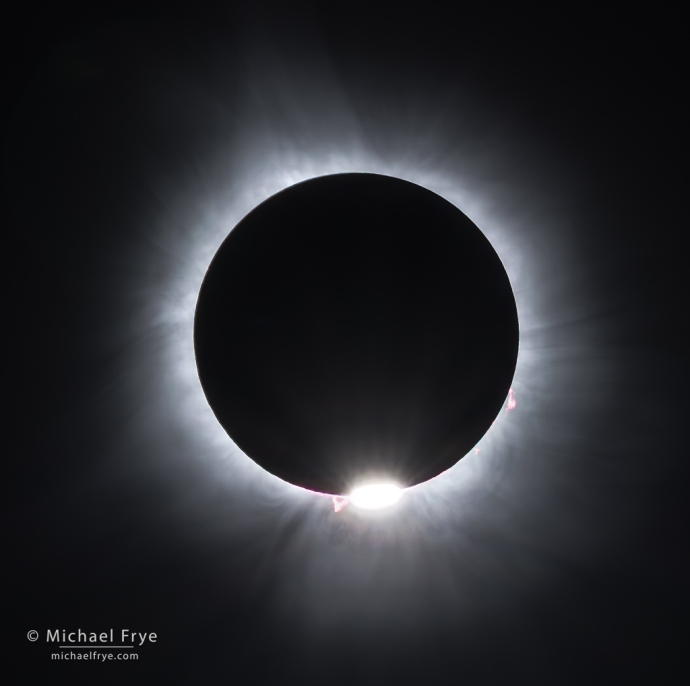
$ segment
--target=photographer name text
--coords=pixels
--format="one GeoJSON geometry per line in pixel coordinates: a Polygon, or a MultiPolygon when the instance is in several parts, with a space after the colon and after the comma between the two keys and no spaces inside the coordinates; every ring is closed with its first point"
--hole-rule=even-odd
{"type": "Polygon", "coordinates": [[[105,644],[111,646],[117,641],[122,644],[129,646],[137,645],[142,646],[146,643],[155,643],[158,635],[154,632],[140,632],[127,629],[117,630],[112,629],[102,632],[89,632],[78,629],[74,631],[60,630],[46,630],[46,642],[51,643],[60,643],[64,645],[76,645],[83,644],[97,646],[100,644],[105,644]]]}

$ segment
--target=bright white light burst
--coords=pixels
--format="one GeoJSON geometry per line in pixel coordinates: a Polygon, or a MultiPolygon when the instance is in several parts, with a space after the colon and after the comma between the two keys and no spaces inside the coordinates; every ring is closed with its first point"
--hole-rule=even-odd
{"type": "Polygon", "coordinates": [[[403,492],[403,490],[393,484],[371,484],[355,489],[350,496],[350,502],[357,507],[364,509],[382,509],[393,505],[399,500],[403,492]]]}

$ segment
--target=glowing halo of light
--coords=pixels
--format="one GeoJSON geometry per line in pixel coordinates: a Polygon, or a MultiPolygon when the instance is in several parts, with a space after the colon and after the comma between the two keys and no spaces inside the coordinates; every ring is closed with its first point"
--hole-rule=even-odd
{"type": "MultiPolygon", "coordinates": [[[[572,218],[542,188],[529,181],[516,185],[497,180],[497,171],[490,165],[511,163],[509,145],[504,159],[494,140],[490,157],[481,147],[481,140],[473,138],[462,155],[458,146],[449,149],[441,127],[431,136],[410,142],[396,154],[385,154],[370,140],[395,141],[394,125],[371,132],[358,123],[345,133],[333,127],[328,135],[306,140],[285,130],[273,129],[250,109],[257,106],[250,102],[247,111],[236,116],[235,129],[206,162],[216,176],[209,192],[208,176],[198,188],[193,174],[167,186],[164,170],[150,182],[163,210],[156,223],[147,225],[147,241],[159,250],[154,254],[135,247],[142,277],[132,284],[141,303],[140,333],[157,342],[153,357],[138,356],[130,368],[129,383],[132,393],[140,393],[139,375],[143,363],[158,381],[158,401],[169,422],[189,443],[188,451],[200,473],[205,472],[217,483],[250,485],[263,501],[303,504],[306,492],[264,471],[232,442],[209,407],[198,377],[193,346],[193,325],[197,297],[207,268],[223,240],[249,211],[272,195],[300,181],[335,173],[360,172],[392,176],[420,185],[448,200],[466,214],[487,237],[506,269],[516,300],[521,336],[512,390],[526,413],[544,407],[545,393],[556,392],[538,370],[545,360],[542,343],[553,318],[543,297],[539,259],[545,250],[551,250],[550,269],[558,270],[559,260],[570,259],[567,230],[572,218]],[[546,246],[524,238],[527,227],[538,227],[540,240],[557,236],[557,243],[546,246]],[[563,229],[564,235],[543,232],[546,227],[563,229]]],[[[485,488],[500,475],[487,468],[487,456],[504,452],[504,448],[519,437],[517,423],[504,418],[521,414],[501,412],[492,426],[475,449],[447,471],[413,489],[431,499],[462,489],[485,488]]],[[[311,114],[304,110],[306,125],[311,114]]]]}

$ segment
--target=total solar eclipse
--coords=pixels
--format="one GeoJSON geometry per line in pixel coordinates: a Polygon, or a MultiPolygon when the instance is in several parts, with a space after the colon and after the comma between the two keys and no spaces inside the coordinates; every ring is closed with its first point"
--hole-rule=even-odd
{"type": "Polygon", "coordinates": [[[476,445],[492,424],[505,401],[516,366],[519,334],[516,305],[508,276],[493,247],[473,222],[451,203],[421,186],[396,178],[374,174],[352,173],[318,177],[292,186],[265,200],[238,223],[219,248],[204,278],[196,308],[194,332],[196,361],[203,390],[218,420],[235,443],[260,466],[285,481],[322,493],[347,494],[360,484],[386,482],[408,487],[425,481],[450,468],[476,445]]]}

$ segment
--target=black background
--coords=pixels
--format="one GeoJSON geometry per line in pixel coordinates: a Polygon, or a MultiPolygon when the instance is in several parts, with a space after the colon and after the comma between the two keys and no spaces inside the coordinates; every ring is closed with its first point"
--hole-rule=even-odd
{"type": "Polygon", "coordinates": [[[3,250],[5,284],[5,497],[5,668],[14,684],[69,679],[86,683],[544,683],[682,683],[687,676],[686,516],[687,316],[682,148],[679,18],[659,10],[586,11],[577,7],[378,7],[372,4],[311,7],[228,4],[220,11],[193,4],[183,12],[70,8],[32,9],[6,25],[3,250]],[[496,471],[480,483],[470,510],[457,506],[452,490],[434,504],[413,500],[395,517],[366,518],[348,508],[336,515],[327,503],[286,502],[256,480],[242,478],[236,461],[223,471],[194,453],[194,437],[167,416],[164,345],[132,324],[148,316],[136,298],[141,271],[176,262],[188,214],[169,233],[150,231],[164,211],[162,197],[217,197],[227,130],[241,129],[251,97],[274,136],[253,141],[258,156],[285,139],[304,146],[331,140],[347,145],[333,92],[348,101],[370,149],[389,160],[441,146],[452,160],[468,149],[501,179],[496,201],[518,213],[524,193],[548,205],[523,238],[542,338],[523,339],[541,363],[538,383],[524,391],[508,421],[506,457],[484,463],[496,471]],[[47,629],[108,630],[156,631],[160,639],[134,663],[86,664],[51,663],[43,637],[47,629]],[[25,638],[31,628],[42,634],[35,645],[25,638]],[[311,112],[303,126],[296,101],[311,112]]]}

